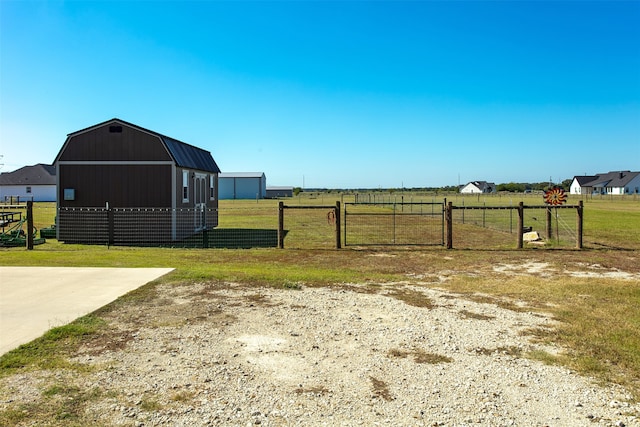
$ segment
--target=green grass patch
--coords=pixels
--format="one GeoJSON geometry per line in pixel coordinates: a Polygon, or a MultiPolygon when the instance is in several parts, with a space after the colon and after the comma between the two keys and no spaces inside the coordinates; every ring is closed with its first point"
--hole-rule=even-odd
{"type": "Polygon", "coordinates": [[[70,324],[54,328],[46,332],[43,336],[6,353],[0,357],[0,378],[25,368],[30,369],[86,369],[82,366],[68,361],[68,356],[73,354],[82,339],[106,327],[106,322],[100,318],[92,315],[88,315],[78,319],[70,324]]]}

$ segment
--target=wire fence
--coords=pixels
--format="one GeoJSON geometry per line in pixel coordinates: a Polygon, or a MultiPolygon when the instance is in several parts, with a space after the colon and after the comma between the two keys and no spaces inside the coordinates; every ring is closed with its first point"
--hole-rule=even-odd
{"type": "Polygon", "coordinates": [[[335,215],[335,208],[327,206],[311,206],[307,207],[297,206],[285,206],[285,213],[283,215],[283,247],[294,249],[336,249],[336,230],[338,218],[335,215]]]}
{"type": "MultiPolygon", "coordinates": [[[[501,208],[481,206],[454,206],[452,213],[452,219],[456,226],[453,235],[454,247],[471,249],[513,247],[514,238],[518,232],[518,212],[516,207],[505,207],[501,208]]],[[[559,247],[575,247],[577,243],[577,218],[575,209],[562,209],[540,205],[538,206],[526,206],[523,210],[523,231],[530,234],[526,235],[527,245],[553,245],[559,247]]]]}
{"type": "MultiPolygon", "coordinates": [[[[231,203],[218,209],[86,208],[57,208],[51,203],[34,204],[34,225],[42,237],[73,243],[105,245],[213,248],[279,248],[279,213],[277,203],[264,201],[259,203],[231,203]]],[[[337,237],[344,246],[415,246],[444,245],[446,232],[443,214],[443,203],[422,202],[411,203],[344,203],[342,213],[335,217],[335,208],[330,206],[289,206],[285,211],[281,232],[285,248],[290,249],[335,249],[337,237]]],[[[453,233],[453,247],[463,249],[514,248],[518,237],[518,212],[515,207],[477,206],[455,206],[452,211],[453,233]]],[[[523,212],[524,231],[537,232],[542,240],[525,245],[542,244],[563,247],[575,247],[578,233],[575,210],[540,206],[526,206],[523,212]]]]}
{"type": "Polygon", "coordinates": [[[444,230],[443,203],[346,203],[344,211],[344,246],[387,245],[444,245],[444,230]]]}

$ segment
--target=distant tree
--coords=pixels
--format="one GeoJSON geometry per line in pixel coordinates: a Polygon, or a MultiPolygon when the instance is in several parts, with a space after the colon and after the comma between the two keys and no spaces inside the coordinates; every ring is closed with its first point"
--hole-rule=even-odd
{"type": "Polygon", "coordinates": [[[508,183],[497,184],[496,189],[497,191],[516,192],[524,192],[527,188],[527,184],[523,183],[517,183],[512,182],[508,183]]]}
{"type": "Polygon", "coordinates": [[[535,191],[544,191],[550,188],[549,182],[538,182],[540,183],[535,183],[531,184],[531,189],[535,191]]]}
{"type": "MultiPolygon", "coordinates": [[[[453,185],[449,186],[445,186],[440,188],[440,190],[444,191],[445,192],[458,193],[459,191],[459,187],[456,185],[453,185]]],[[[437,191],[439,189],[434,189],[437,191]]]]}
{"type": "Polygon", "coordinates": [[[293,192],[293,193],[295,196],[299,195],[303,191],[301,187],[294,187],[293,192]]]}

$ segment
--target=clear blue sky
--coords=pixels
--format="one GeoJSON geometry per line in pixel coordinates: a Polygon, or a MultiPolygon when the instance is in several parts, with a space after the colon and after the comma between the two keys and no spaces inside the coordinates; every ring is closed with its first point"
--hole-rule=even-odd
{"type": "Polygon", "coordinates": [[[223,171],[266,172],[267,184],[335,188],[444,186],[480,179],[497,183],[559,181],[578,175],[619,170],[640,170],[640,1],[344,1],[136,1],[27,1],[0,0],[0,153],[4,173],[28,164],[52,163],[67,134],[116,117],[209,150],[223,171]]]}

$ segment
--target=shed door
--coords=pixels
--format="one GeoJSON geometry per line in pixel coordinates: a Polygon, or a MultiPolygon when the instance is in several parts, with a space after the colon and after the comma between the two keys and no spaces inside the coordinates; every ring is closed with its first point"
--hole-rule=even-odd
{"type": "Polygon", "coordinates": [[[199,231],[206,228],[206,209],[207,183],[205,174],[195,174],[194,179],[194,223],[195,231],[199,231]]]}

